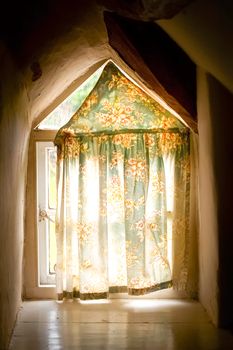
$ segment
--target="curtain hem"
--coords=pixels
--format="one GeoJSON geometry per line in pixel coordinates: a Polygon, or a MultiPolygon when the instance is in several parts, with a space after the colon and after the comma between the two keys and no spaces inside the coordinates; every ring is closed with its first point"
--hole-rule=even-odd
{"type": "Polygon", "coordinates": [[[106,299],[109,297],[109,293],[128,293],[128,295],[133,295],[137,296],[147,294],[156,291],[169,288],[172,287],[173,283],[171,279],[170,281],[163,282],[149,287],[143,288],[129,288],[126,286],[113,286],[109,287],[109,290],[105,292],[93,293],[79,293],[81,292],[75,290],[72,292],[63,291],[63,293],[59,293],[57,294],[57,298],[58,300],[69,299],[75,299],[79,298],[81,300],[89,300],[106,299]]]}
{"type": "Polygon", "coordinates": [[[128,294],[131,295],[142,295],[146,294],[163,289],[169,288],[172,287],[172,280],[164,282],[148,287],[144,288],[128,288],[128,294]]]}

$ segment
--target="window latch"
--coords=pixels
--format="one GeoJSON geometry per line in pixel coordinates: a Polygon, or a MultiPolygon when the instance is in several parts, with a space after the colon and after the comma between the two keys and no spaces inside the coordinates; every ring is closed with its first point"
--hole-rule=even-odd
{"type": "Polygon", "coordinates": [[[39,208],[39,222],[44,221],[46,219],[47,219],[52,222],[55,223],[55,221],[50,217],[45,209],[43,209],[39,208]]]}

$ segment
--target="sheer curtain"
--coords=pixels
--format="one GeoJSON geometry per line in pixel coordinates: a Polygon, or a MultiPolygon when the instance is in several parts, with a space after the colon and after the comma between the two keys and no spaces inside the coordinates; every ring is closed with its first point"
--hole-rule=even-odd
{"type": "Polygon", "coordinates": [[[81,107],[64,127],[59,130],[55,142],[58,147],[58,187],[56,225],[57,247],[57,264],[56,269],[57,291],[60,300],[65,296],[76,297],[83,299],[106,298],[109,292],[127,292],[131,294],[138,295],[175,285],[182,289],[186,288],[188,277],[189,198],[190,188],[190,133],[183,124],[131,82],[110,62],[105,68],[95,87],[81,107]]]}

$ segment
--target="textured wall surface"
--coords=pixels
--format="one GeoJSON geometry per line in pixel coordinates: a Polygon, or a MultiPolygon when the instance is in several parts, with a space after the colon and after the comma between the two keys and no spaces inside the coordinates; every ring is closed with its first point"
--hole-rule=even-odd
{"type": "Polygon", "coordinates": [[[25,89],[14,65],[3,47],[1,49],[1,81],[0,128],[0,348],[5,349],[9,339],[21,301],[22,271],[23,242],[24,236],[24,219],[25,192],[27,157],[27,147],[29,131],[30,129],[27,109],[28,101],[25,89]]]}
{"type": "Polygon", "coordinates": [[[209,103],[210,107],[211,123],[213,131],[213,162],[216,179],[217,206],[218,241],[218,255],[219,263],[217,277],[218,283],[219,326],[226,327],[233,329],[233,301],[232,297],[233,293],[233,266],[232,261],[233,239],[233,223],[232,219],[233,203],[233,144],[232,140],[233,120],[233,95],[212,76],[208,74],[207,79],[209,90],[209,103]]]}
{"type": "Polygon", "coordinates": [[[107,9],[118,13],[126,17],[143,20],[145,21],[152,20],[156,20],[162,18],[171,18],[184,8],[188,4],[194,0],[145,0],[147,1],[136,0],[129,2],[122,0],[99,0],[98,2],[105,5],[107,9]]]}
{"type": "Polygon", "coordinates": [[[233,287],[232,277],[233,273],[232,256],[233,238],[232,234],[233,230],[232,216],[233,200],[233,183],[232,185],[233,171],[232,157],[233,151],[232,135],[233,121],[233,95],[214,78],[200,69],[198,69],[198,100],[199,142],[199,167],[200,189],[200,224],[199,247],[200,279],[200,290],[199,292],[200,300],[207,310],[215,324],[226,327],[232,328],[233,324],[232,313],[233,315],[233,303],[232,299],[233,287]]]}
{"type": "MultiPolygon", "coordinates": [[[[44,44],[37,56],[41,71],[41,77],[34,82],[31,78],[32,72],[27,73],[29,98],[30,98],[31,115],[35,118],[53,103],[70,85],[74,85],[74,81],[84,75],[89,68],[96,63],[109,57],[109,51],[108,40],[102,13],[99,8],[87,4],[83,9],[76,13],[75,24],[71,27],[64,26],[62,34],[58,33],[56,37],[48,40],[44,32],[44,44]]],[[[50,22],[47,29],[49,31],[50,22]]],[[[61,22],[58,26],[62,26],[61,22]]]]}
{"type": "Polygon", "coordinates": [[[197,98],[198,116],[199,140],[199,180],[200,200],[199,217],[200,221],[199,244],[199,296],[200,300],[205,307],[214,323],[218,324],[218,286],[217,275],[219,266],[218,255],[218,234],[217,211],[217,203],[216,176],[213,161],[213,127],[211,117],[209,94],[209,89],[207,75],[203,70],[199,68],[197,76],[197,87],[198,94],[197,98]]]}
{"type": "Polygon", "coordinates": [[[220,1],[216,0],[195,0],[180,13],[170,20],[162,20],[158,21],[159,25],[165,30],[190,57],[196,64],[204,69],[217,79],[233,93],[233,47],[232,43],[233,31],[233,23],[232,19],[233,9],[233,2],[229,0],[220,1]]]}

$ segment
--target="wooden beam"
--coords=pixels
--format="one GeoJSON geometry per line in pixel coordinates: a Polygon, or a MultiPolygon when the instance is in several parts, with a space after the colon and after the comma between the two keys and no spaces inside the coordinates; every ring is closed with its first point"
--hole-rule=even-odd
{"type": "Polygon", "coordinates": [[[173,110],[177,112],[190,127],[193,131],[197,132],[197,122],[194,115],[193,117],[175,97],[168,93],[167,89],[161,84],[157,78],[152,72],[141,56],[138,51],[129,39],[118,23],[114,15],[108,12],[104,12],[104,18],[108,33],[109,39],[109,43],[118,53],[125,62],[135,71],[136,71],[146,85],[157,93],[173,110]]]}

